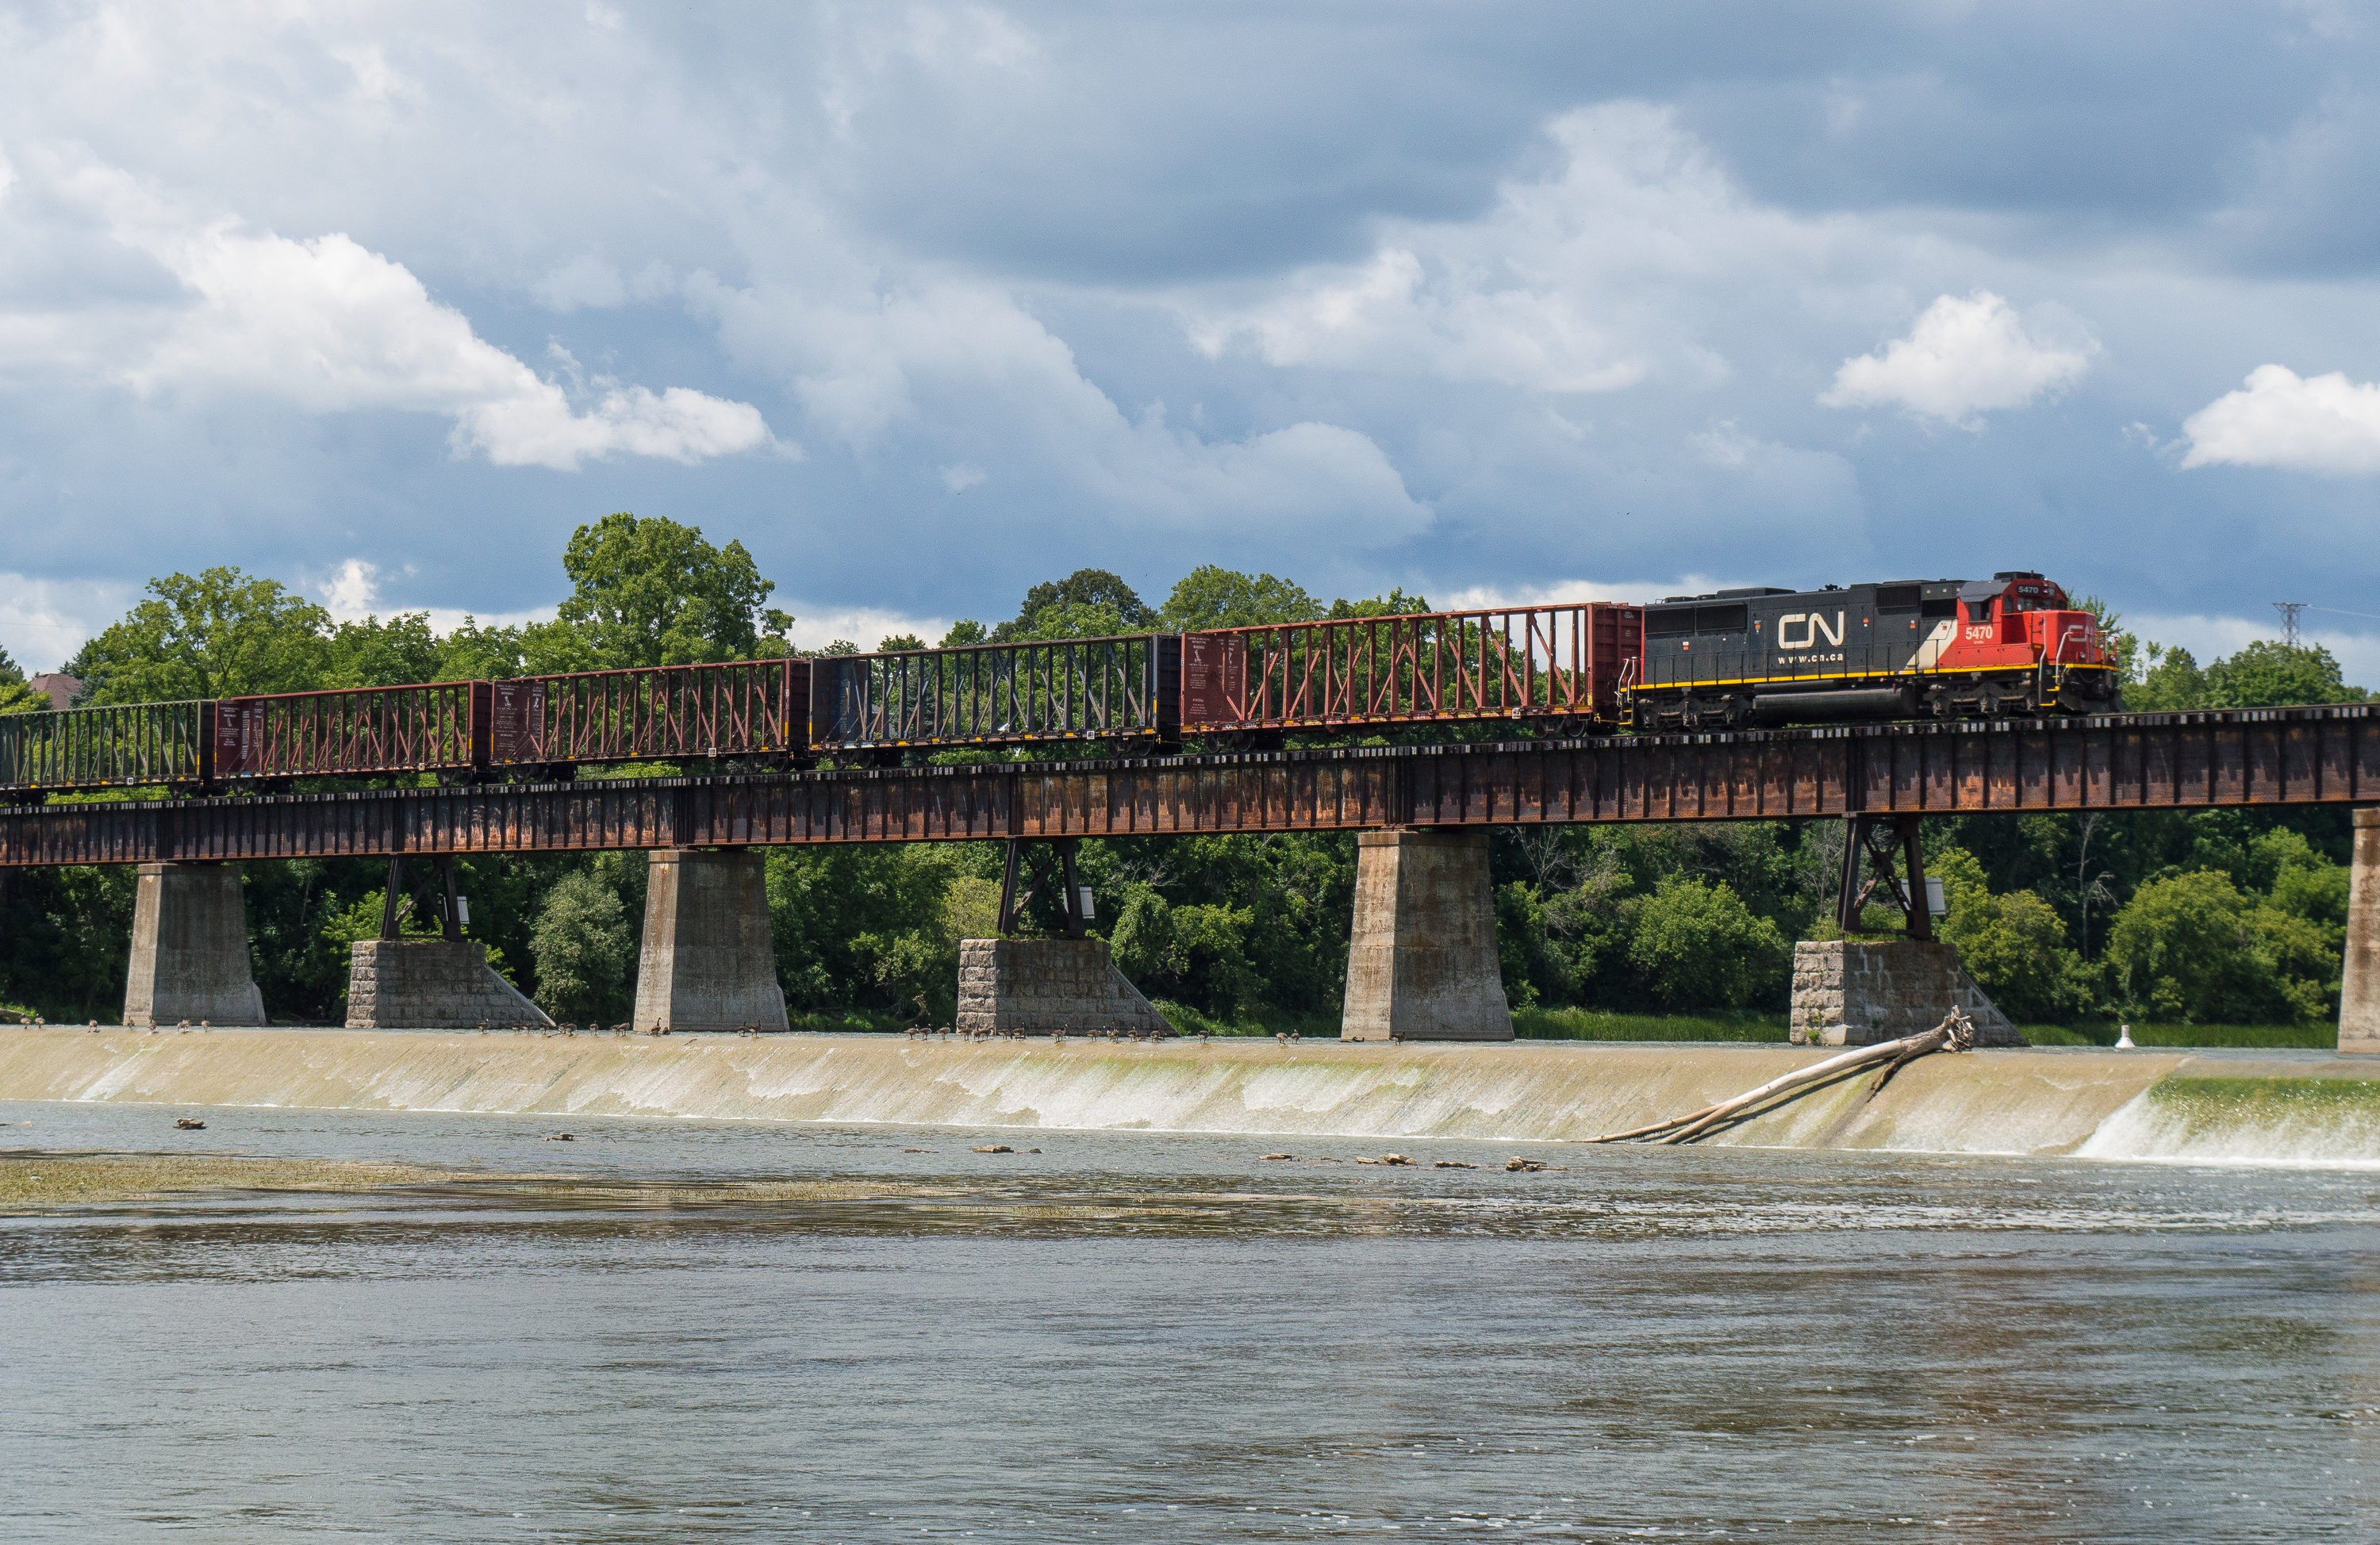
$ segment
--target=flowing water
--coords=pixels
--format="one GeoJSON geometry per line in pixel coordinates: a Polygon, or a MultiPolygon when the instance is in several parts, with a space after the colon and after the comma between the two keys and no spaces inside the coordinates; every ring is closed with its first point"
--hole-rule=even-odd
{"type": "Polygon", "coordinates": [[[160,1152],[403,1162],[467,1175],[359,1195],[245,1192],[65,1208],[0,1222],[0,1536],[29,1539],[898,1540],[1650,1539],[2365,1540],[2380,1537],[2371,1448],[2380,1412],[2380,1174],[2372,1169],[1716,1148],[1597,1148],[1435,1137],[1401,1140],[209,1106],[204,1131],[175,1131],[171,1105],[22,1101],[0,1104],[17,1153],[160,1152]],[[1414,1165],[1356,1165],[1393,1147],[1414,1165]],[[1508,1172],[1512,1154],[1562,1167],[1508,1172]]]}

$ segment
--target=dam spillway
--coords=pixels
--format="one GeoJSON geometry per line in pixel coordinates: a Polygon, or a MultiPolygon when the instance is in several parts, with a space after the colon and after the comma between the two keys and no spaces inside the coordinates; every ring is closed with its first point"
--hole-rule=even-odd
{"type": "MultiPolygon", "coordinates": [[[[1494,1046],[1271,1042],[946,1042],[858,1034],[615,1036],[510,1032],[294,1030],[152,1031],[36,1027],[0,1032],[0,1100],[1066,1129],[1130,1129],[1393,1140],[1577,1141],[1708,1104],[1828,1054],[1782,1045],[1523,1042],[1494,1046]]],[[[2238,1162],[2380,1165],[2380,1070],[2325,1054],[2033,1049],[1930,1056],[1907,1066],[1872,1103],[1864,1080],[1848,1080],[1773,1109],[1706,1141],[1720,1145],[2238,1162]]]]}

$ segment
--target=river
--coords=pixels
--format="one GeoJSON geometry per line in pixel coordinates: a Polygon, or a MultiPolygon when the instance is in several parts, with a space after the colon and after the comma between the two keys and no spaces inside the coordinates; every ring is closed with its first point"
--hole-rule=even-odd
{"type": "Polygon", "coordinates": [[[2380,1177],[2372,1168],[1367,1139],[205,1107],[205,1131],[174,1131],[168,1106],[0,1103],[15,1153],[185,1151],[419,1164],[471,1175],[358,1195],[248,1192],[69,1208],[0,1222],[0,1322],[7,1348],[0,1532],[12,1539],[536,1540],[1257,1540],[1322,1539],[1638,1540],[2367,1540],[2380,1536],[2371,1447],[2380,1422],[2380,1177]],[[1561,1167],[1508,1172],[1513,1154],[1561,1167]],[[1394,1149],[1413,1165],[1357,1165],[1394,1149]]]}

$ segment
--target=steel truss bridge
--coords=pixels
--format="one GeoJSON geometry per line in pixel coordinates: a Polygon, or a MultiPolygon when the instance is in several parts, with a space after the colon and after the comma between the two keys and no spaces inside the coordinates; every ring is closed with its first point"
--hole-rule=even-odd
{"type": "Polygon", "coordinates": [[[144,802],[63,803],[0,809],[0,867],[966,839],[1035,840],[1362,828],[1789,818],[2101,811],[2380,803],[2380,704],[2017,721],[1888,724],[1794,730],[1369,747],[929,767],[412,788],[144,802]]]}

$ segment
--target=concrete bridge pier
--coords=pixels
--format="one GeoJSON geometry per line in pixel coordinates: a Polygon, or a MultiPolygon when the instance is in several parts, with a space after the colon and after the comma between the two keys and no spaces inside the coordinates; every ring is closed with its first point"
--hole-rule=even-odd
{"type": "Polygon", "coordinates": [[[147,863],[139,864],[129,966],[122,1022],[128,1026],[172,1025],[183,1020],[223,1025],[261,1026],[266,1022],[260,989],[253,981],[240,870],[215,863],[147,863]]]}
{"type": "Polygon", "coordinates": [[[785,1031],[789,1024],[783,996],[777,980],[762,854],[749,850],[705,851],[672,849],[650,851],[646,911],[632,1024],[641,1032],[760,1030],[785,1031]]]}
{"type": "Polygon", "coordinates": [[[1343,1041],[1430,1040],[1509,1041],[1514,1037],[1498,958],[1488,860],[1488,833],[1484,829],[1437,831],[1395,828],[1360,833],[1354,906],[1342,1033],[1343,1041]]]}
{"type": "Polygon", "coordinates": [[[2349,909],[2338,1049],[2343,1053],[2380,1054],[2380,807],[2364,806],[2352,811],[2353,838],[2349,909]]]}

